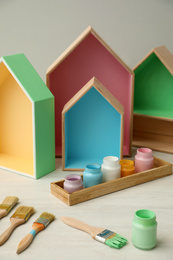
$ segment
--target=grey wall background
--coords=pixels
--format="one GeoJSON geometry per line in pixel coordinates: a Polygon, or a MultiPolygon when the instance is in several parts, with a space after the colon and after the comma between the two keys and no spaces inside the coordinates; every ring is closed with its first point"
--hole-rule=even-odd
{"type": "Polygon", "coordinates": [[[95,30],[122,59],[131,69],[153,48],[164,44],[173,54],[173,0],[47,0],[0,0],[0,56],[9,55],[19,53],[24,53],[30,61],[45,82],[46,76],[46,70],[52,63],[82,32],[90,24],[95,30]]]}

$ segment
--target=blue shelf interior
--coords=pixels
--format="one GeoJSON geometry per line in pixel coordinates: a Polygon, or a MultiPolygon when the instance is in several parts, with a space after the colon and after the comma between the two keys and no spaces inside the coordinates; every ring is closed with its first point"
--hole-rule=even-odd
{"type": "Polygon", "coordinates": [[[120,148],[121,134],[121,115],[93,86],[86,94],[65,113],[65,168],[70,168],[83,169],[88,164],[93,163],[97,163],[102,164],[104,157],[112,155],[120,158],[121,146],[120,148]]]}

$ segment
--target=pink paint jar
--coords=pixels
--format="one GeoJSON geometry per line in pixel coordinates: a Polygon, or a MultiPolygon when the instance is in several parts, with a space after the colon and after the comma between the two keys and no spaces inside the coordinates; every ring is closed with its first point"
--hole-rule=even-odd
{"type": "Polygon", "coordinates": [[[137,148],[137,153],[135,157],[135,171],[136,173],[148,170],[153,168],[153,161],[152,150],[148,148],[139,148],[138,150],[137,148]]]}
{"type": "Polygon", "coordinates": [[[82,179],[80,175],[72,174],[67,176],[66,175],[65,180],[63,184],[63,188],[70,193],[71,193],[78,190],[83,189],[83,184],[82,179]]]}

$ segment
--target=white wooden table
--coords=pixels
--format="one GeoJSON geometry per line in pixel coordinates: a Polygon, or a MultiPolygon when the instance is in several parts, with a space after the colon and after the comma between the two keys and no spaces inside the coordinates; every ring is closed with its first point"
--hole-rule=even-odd
{"type": "MultiPolygon", "coordinates": [[[[21,259],[28,260],[37,259],[64,260],[68,259],[83,260],[93,259],[95,260],[106,259],[123,259],[144,260],[148,259],[157,260],[173,260],[173,175],[166,177],[130,188],[104,196],[85,202],[69,207],[50,193],[50,183],[64,178],[70,172],[62,172],[61,167],[61,159],[56,159],[57,166],[55,171],[38,180],[34,180],[5,170],[0,170],[0,203],[7,195],[14,196],[18,196],[20,200],[19,205],[33,206],[36,211],[26,224],[19,226],[14,232],[6,243],[0,247],[0,259],[5,260],[21,259]],[[148,251],[141,250],[134,247],[131,240],[132,222],[135,211],[142,208],[153,210],[156,214],[158,225],[158,243],[155,249],[148,251]],[[79,219],[91,225],[106,228],[117,232],[128,239],[128,244],[123,248],[118,250],[110,248],[92,239],[88,234],[65,225],[59,217],[63,215],[74,217],[79,219]],[[56,216],[56,220],[49,225],[46,229],[38,234],[33,242],[28,249],[19,255],[16,255],[16,249],[19,242],[25,235],[31,231],[32,224],[40,215],[44,211],[52,213],[56,216]]],[[[0,234],[10,225],[9,217],[15,212],[15,208],[8,216],[0,220],[0,234]]],[[[169,162],[173,163],[173,155],[164,153],[154,152],[155,156],[169,162]]],[[[136,153],[136,149],[134,147],[132,159],[136,153]]]]}

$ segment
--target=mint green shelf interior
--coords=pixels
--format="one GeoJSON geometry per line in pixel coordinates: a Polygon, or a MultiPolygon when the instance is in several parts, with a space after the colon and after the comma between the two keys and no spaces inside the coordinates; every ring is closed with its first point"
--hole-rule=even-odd
{"type": "Polygon", "coordinates": [[[153,52],[135,71],[135,77],[134,100],[134,113],[153,116],[162,117],[166,118],[173,119],[173,104],[172,100],[173,94],[173,77],[167,69],[153,52]]]}

